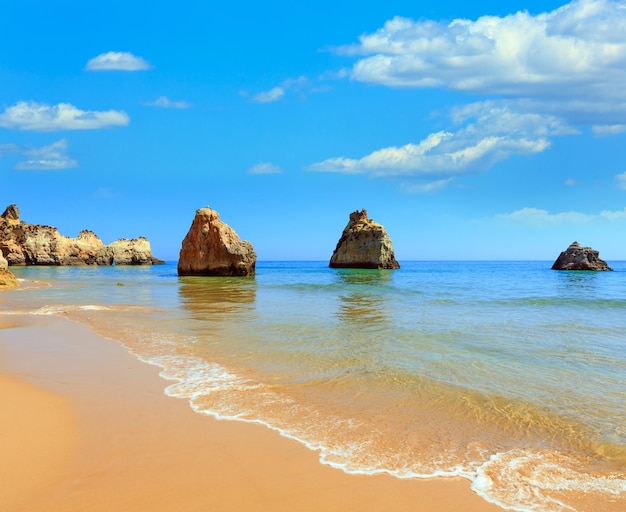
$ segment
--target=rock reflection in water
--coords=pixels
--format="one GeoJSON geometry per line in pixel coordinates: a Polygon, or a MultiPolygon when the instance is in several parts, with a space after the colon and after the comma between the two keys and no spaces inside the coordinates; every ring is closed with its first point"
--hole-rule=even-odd
{"type": "Polygon", "coordinates": [[[389,321],[387,309],[387,296],[381,289],[392,282],[392,272],[388,270],[343,269],[337,273],[341,283],[346,285],[346,293],[340,294],[341,304],[337,315],[343,321],[361,324],[363,325],[385,323],[389,321]]]}
{"type": "Polygon", "coordinates": [[[195,320],[212,322],[233,321],[237,316],[245,315],[254,309],[256,298],[257,284],[254,278],[248,277],[179,277],[179,297],[182,307],[189,312],[190,316],[195,320]]]}
{"type": "Polygon", "coordinates": [[[610,277],[610,273],[606,274],[595,271],[583,271],[567,270],[556,273],[557,292],[559,297],[566,298],[582,298],[587,295],[597,293],[598,286],[604,284],[602,279],[606,280],[606,276],[610,277]]]}

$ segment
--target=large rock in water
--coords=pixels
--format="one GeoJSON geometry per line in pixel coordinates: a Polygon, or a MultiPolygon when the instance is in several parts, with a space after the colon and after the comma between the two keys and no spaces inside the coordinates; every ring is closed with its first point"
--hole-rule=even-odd
{"type": "Polygon", "coordinates": [[[82,230],[76,238],[63,236],[55,227],[26,223],[20,220],[19,210],[16,205],[10,205],[0,217],[0,250],[10,265],[85,265],[142,264],[163,263],[152,256],[147,240],[143,238],[129,241],[122,239],[107,246],[92,231],[82,230]]]}
{"type": "Polygon", "coordinates": [[[606,271],[612,270],[605,261],[599,258],[599,252],[589,247],[581,247],[579,243],[574,241],[565,251],[561,252],[551,269],[558,270],[583,270],[606,271]]]}
{"type": "Polygon", "coordinates": [[[255,275],[256,254],[250,242],[241,240],[234,230],[229,226],[221,221],[217,212],[207,207],[197,210],[195,217],[189,230],[182,243],[178,265],[178,275],[233,276],[255,275]]]}
{"type": "Polygon", "coordinates": [[[356,211],[350,214],[350,219],[341,236],[330,260],[329,267],[334,268],[394,269],[401,268],[395,258],[391,240],[383,226],[368,218],[366,210],[356,211]]]}
{"type": "Polygon", "coordinates": [[[13,288],[18,287],[19,283],[17,279],[12,272],[8,271],[8,264],[7,260],[3,256],[1,251],[0,254],[0,289],[7,288],[13,288]]]}

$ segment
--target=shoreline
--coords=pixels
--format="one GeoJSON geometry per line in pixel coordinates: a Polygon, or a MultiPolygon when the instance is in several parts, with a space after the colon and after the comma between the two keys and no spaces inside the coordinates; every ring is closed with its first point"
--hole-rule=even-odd
{"type": "Polygon", "coordinates": [[[138,360],[117,343],[99,336],[88,327],[54,315],[11,315],[0,319],[0,394],[11,399],[10,414],[5,414],[0,445],[34,448],[2,459],[0,471],[6,489],[11,489],[10,500],[2,500],[11,512],[130,510],[139,512],[220,510],[379,511],[401,510],[486,512],[503,510],[472,493],[469,481],[461,478],[399,479],[386,475],[350,475],[320,463],[317,453],[260,425],[217,419],[194,412],[185,400],[168,397],[164,392],[167,382],[159,376],[159,369],[138,360]],[[45,455],[46,465],[37,461],[45,455]]]}

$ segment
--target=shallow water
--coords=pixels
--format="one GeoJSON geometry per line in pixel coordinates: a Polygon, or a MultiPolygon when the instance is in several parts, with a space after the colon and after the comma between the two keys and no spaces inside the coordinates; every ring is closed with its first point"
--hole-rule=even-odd
{"type": "Polygon", "coordinates": [[[397,271],[328,269],[325,262],[259,262],[255,278],[178,278],[175,264],[151,267],[11,267],[19,278],[48,282],[48,287],[24,289],[0,295],[0,310],[64,315],[89,323],[99,332],[120,341],[139,358],[163,368],[162,376],[172,381],[166,393],[188,399],[194,410],[219,417],[262,423],[317,450],[323,462],[352,473],[386,472],[402,478],[461,475],[471,480],[473,489],[486,499],[511,510],[626,510],[626,262],[611,263],[616,272],[559,272],[550,270],[550,262],[407,262],[397,271]]]}

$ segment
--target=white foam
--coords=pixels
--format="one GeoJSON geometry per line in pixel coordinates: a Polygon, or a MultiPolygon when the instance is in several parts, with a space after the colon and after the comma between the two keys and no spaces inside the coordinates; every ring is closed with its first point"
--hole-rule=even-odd
{"type": "Polygon", "coordinates": [[[39,315],[54,315],[66,313],[68,308],[64,306],[44,306],[32,312],[32,314],[39,315]]]}
{"type": "Polygon", "coordinates": [[[83,306],[78,306],[78,308],[76,309],[83,310],[89,310],[104,311],[108,311],[112,309],[109,307],[98,305],[81,305],[83,306]]]}
{"type": "Polygon", "coordinates": [[[73,311],[111,311],[110,307],[99,305],[65,305],[48,306],[43,306],[32,312],[25,312],[26,314],[45,315],[65,315],[73,311]]]}
{"type": "Polygon", "coordinates": [[[578,492],[617,496],[626,493],[626,480],[616,475],[598,477],[573,469],[579,465],[574,458],[554,451],[535,451],[513,450],[492,455],[487,462],[480,467],[472,484],[472,489],[486,500],[506,509],[522,512],[536,512],[548,510],[556,512],[576,511],[576,509],[550,496],[550,492],[578,492]],[[499,482],[506,482],[506,488],[496,487],[490,474],[496,476],[499,482]]]}

